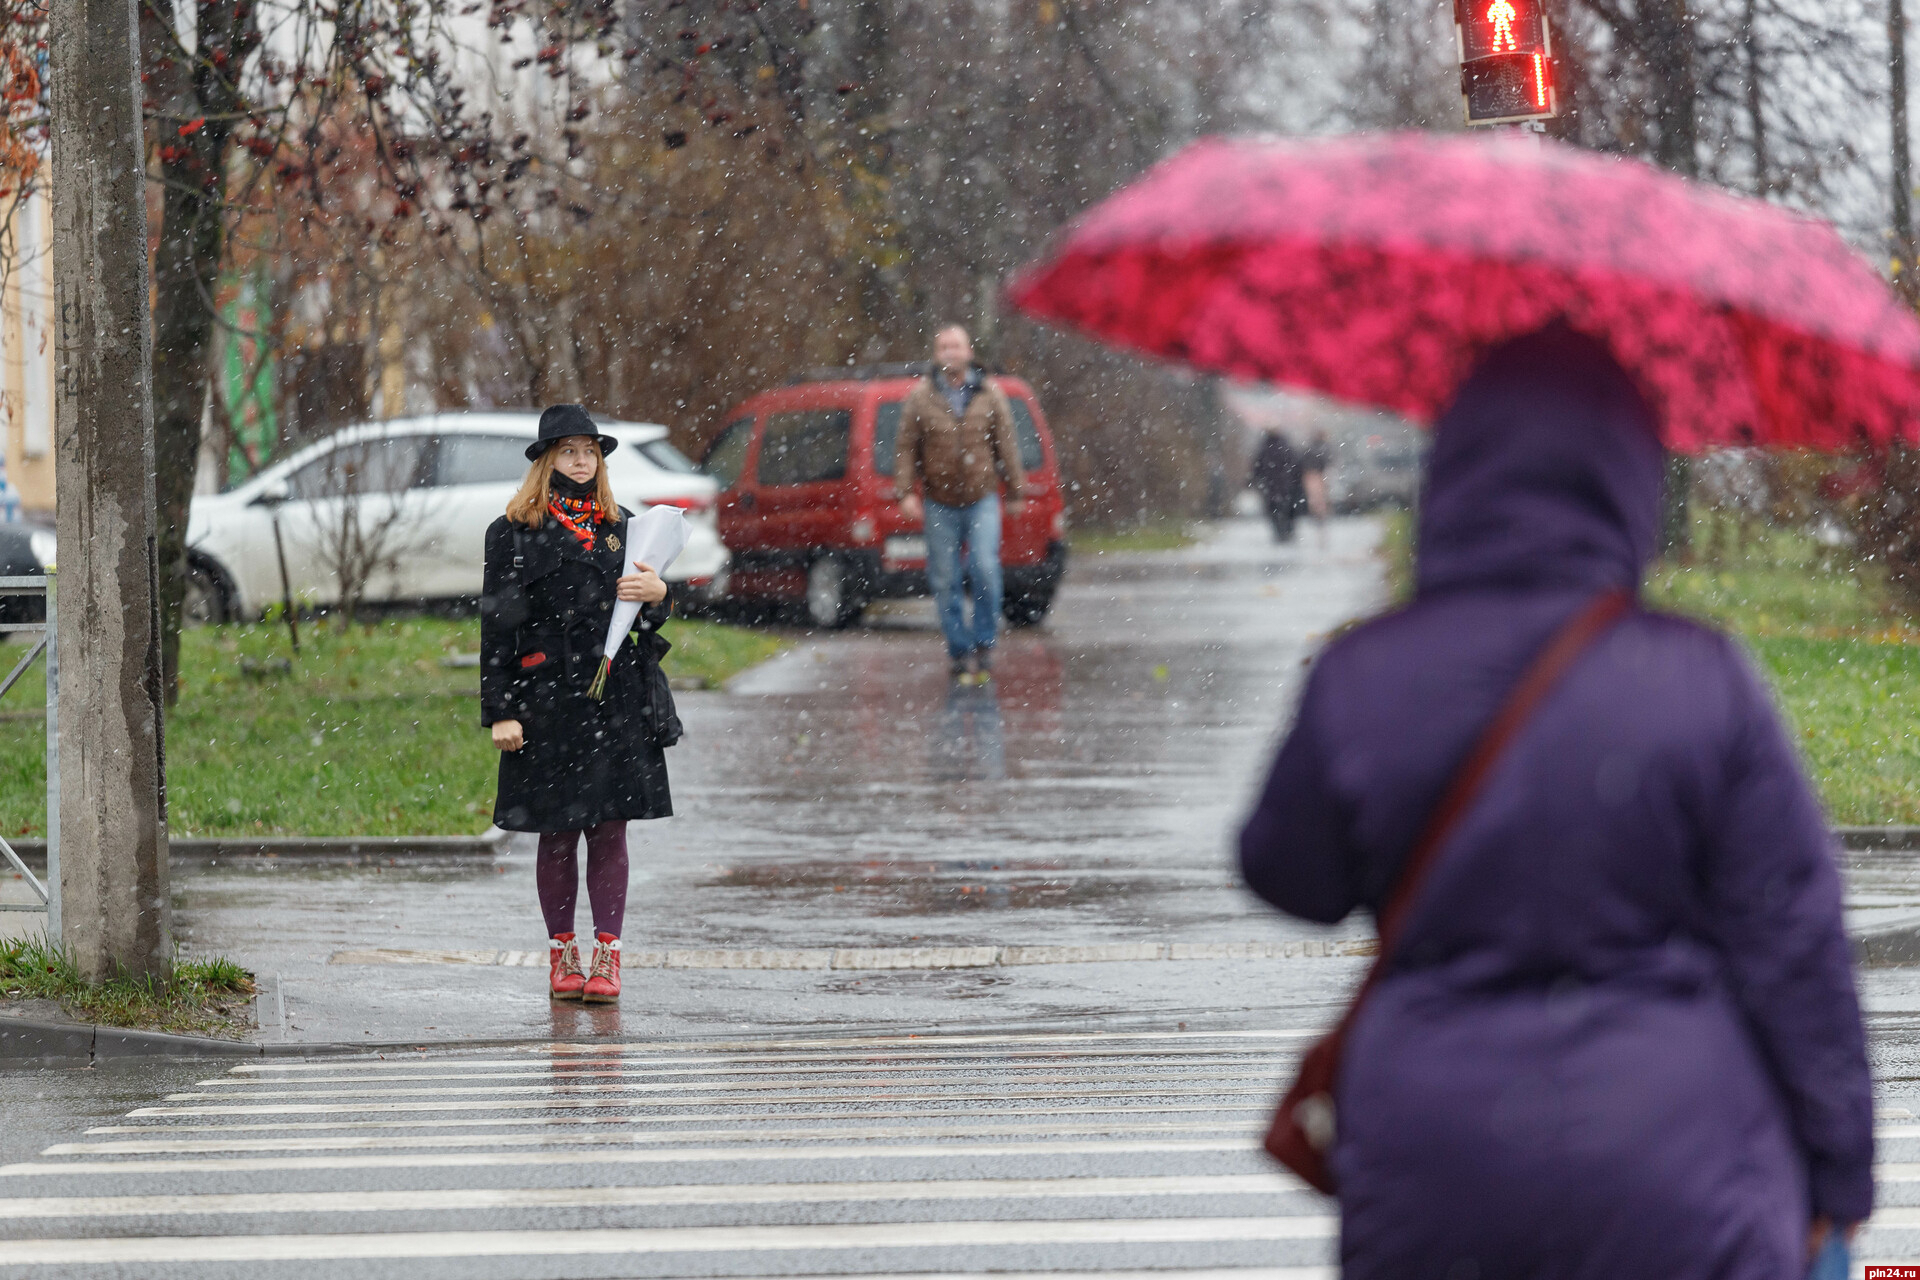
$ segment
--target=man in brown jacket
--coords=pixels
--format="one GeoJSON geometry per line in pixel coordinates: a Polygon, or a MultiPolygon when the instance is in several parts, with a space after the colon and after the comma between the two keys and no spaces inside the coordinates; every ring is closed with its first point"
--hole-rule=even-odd
{"type": "Polygon", "coordinates": [[[1024,481],[1011,406],[1001,387],[974,363],[970,338],[964,327],[949,324],[935,333],[933,371],[911,391],[903,404],[894,465],[895,493],[907,517],[923,520],[927,544],[927,572],[948,649],[952,677],[966,684],[991,679],[991,657],[1002,609],[1001,528],[1001,488],[1006,489],[1009,512],[1020,510],[1024,481]],[[961,589],[962,574],[971,580],[972,620],[965,617],[961,589]],[[924,490],[924,504],[914,491],[917,484],[924,490]]]}

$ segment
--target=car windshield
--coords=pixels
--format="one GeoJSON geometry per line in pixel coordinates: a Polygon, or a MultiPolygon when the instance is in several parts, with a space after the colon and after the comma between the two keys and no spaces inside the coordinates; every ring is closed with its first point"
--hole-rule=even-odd
{"type": "Polygon", "coordinates": [[[703,459],[700,469],[718,481],[722,488],[731,488],[738,479],[751,441],[753,418],[749,416],[739,419],[725,427],[710,445],[703,459]]]}

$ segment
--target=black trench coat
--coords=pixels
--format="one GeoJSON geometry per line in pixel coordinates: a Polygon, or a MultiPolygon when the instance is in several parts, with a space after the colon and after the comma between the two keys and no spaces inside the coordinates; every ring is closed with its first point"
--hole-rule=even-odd
{"type": "Polygon", "coordinates": [[[616,653],[603,701],[586,696],[599,663],[621,572],[630,569],[630,556],[607,545],[610,537],[623,533],[628,511],[621,509],[618,521],[600,524],[591,552],[552,518],[533,530],[497,518],[486,533],[481,635],[482,724],[517,718],[523,725],[524,747],[501,755],[494,823],[506,830],[562,833],[610,821],[668,817],[672,811],[663,747],[679,736],[680,726],[658,661],[670,647],[657,630],[669,615],[669,601],[643,606],[635,628],[616,653]],[[516,528],[523,565],[514,572],[516,528]]]}

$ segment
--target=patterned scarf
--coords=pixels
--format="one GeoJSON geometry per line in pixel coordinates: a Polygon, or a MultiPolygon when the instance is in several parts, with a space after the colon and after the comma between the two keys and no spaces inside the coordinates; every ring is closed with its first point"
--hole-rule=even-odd
{"type": "Polygon", "coordinates": [[[548,512],[577,539],[585,550],[592,551],[601,514],[597,501],[593,496],[573,496],[550,489],[548,512]]]}

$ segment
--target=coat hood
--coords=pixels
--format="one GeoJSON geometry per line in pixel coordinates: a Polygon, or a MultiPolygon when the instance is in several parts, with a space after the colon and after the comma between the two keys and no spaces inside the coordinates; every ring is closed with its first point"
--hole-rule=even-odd
{"type": "Polygon", "coordinates": [[[1558,323],[1500,345],[1481,360],[1436,425],[1419,514],[1416,584],[1419,594],[1471,587],[1600,589],[1636,585],[1657,546],[1665,462],[1654,415],[1632,379],[1601,342],[1558,323]]]}

